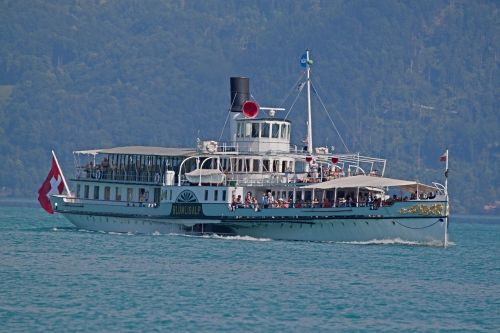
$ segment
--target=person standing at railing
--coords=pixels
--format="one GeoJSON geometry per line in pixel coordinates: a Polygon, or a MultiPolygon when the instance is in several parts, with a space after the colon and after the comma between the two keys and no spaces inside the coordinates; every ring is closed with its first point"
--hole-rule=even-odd
{"type": "Polygon", "coordinates": [[[101,166],[103,174],[103,179],[107,179],[108,177],[109,163],[108,158],[105,157],[101,163],[101,166]]]}
{"type": "Polygon", "coordinates": [[[93,161],[89,161],[86,165],[84,171],[85,171],[85,175],[87,179],[88,178],[92,177],[93,169],[93,161]]]}
{"type": "Polygon", "coordinates": [[[252,194],[251,192],[247,192],[247,195],[246,195],[244,204],[246,208],[249,208],[251,206],[252,202],[252,194]]]}
{"type": "Polygon", "coordinates": [[[269,198],[267,192],[264,192],[261,200],[261,205],[262,203],[263,208],[268,208],[269,206],[269,198]]]}

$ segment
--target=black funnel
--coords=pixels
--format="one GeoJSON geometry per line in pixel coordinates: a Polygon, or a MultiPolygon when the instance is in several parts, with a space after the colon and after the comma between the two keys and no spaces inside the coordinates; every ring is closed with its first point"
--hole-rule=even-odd
{"type": "Polygon", "coordinates": [[[231,101],[231,112],[242,112],[242,106],[246,100],[250,100],[249,85],[249,79],[244,77],[231,77],[230,80],[231,92],[230,96],[231,98],[230,103],[231,101]]]}

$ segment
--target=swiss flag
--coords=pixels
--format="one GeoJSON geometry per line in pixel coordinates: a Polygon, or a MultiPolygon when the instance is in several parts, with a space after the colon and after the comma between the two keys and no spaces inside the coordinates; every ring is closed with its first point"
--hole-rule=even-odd
{"type": "Polygon", "coordinates": [[[440,157],[440,161],[445,162],[447,161],[448,155],[448,151],[445,151],[440,157]]]}
{"type": "Polygon", "coordinates": [[[62,174],[53,155],[52,162],[52,166],[45,180],[42,185],[38,191],[38,199],[43,209],[44,209],[50,214],[54,213],[50,203],[49,196],[56,193],[58,194],[62,194],[64,189],[64,182],[62,174]]]}

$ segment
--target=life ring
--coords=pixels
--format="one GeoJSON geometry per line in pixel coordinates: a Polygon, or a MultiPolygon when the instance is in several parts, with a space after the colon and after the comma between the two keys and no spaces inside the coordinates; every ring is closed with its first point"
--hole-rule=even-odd
{"type": "Polygon", "coordinates": [[[154,181],[157,183],[161,182],[160,181],[160,174],[158,173],[156,173],[154,177],[154,181]]]}
{"type": "Polygon", "coordinates": [[[99,170],[97,170],[95,174],[95,178],[98,179],[102,178],[101,177],[101,171],[99,170]]]}
{"type": "Polygon", "coordinates": [[[206,149],[209,153],[213,153],[216,152],[217,148],[217,142],[215,141],[211,141],[206,144],[206,149]]]}

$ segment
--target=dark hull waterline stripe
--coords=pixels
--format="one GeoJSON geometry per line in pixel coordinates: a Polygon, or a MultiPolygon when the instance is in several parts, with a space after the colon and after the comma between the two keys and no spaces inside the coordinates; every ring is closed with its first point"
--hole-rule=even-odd
{"type": "Polygon", "coordinates": [[[95,212],[71,211],[57,210],[56,212],[63,214],[105,217],[159,220],[166,220],[165,223],[169,220],[186,220],[187,223],[190,220],[206,220],[208,224],[211,221],[221,221],[220,223],[276,223],[304,223],[313,224],[317,221],[330,220],[383,220],[416,219],[424,219],[446,218],[446,216],[392,216],[370,215],[331,216],[311,216],[307,217],[301,216],[276,217],[270,216],[257,217],[211,216],[187,217],[179,218],[166,215],[127,214],[95,212]]]}

